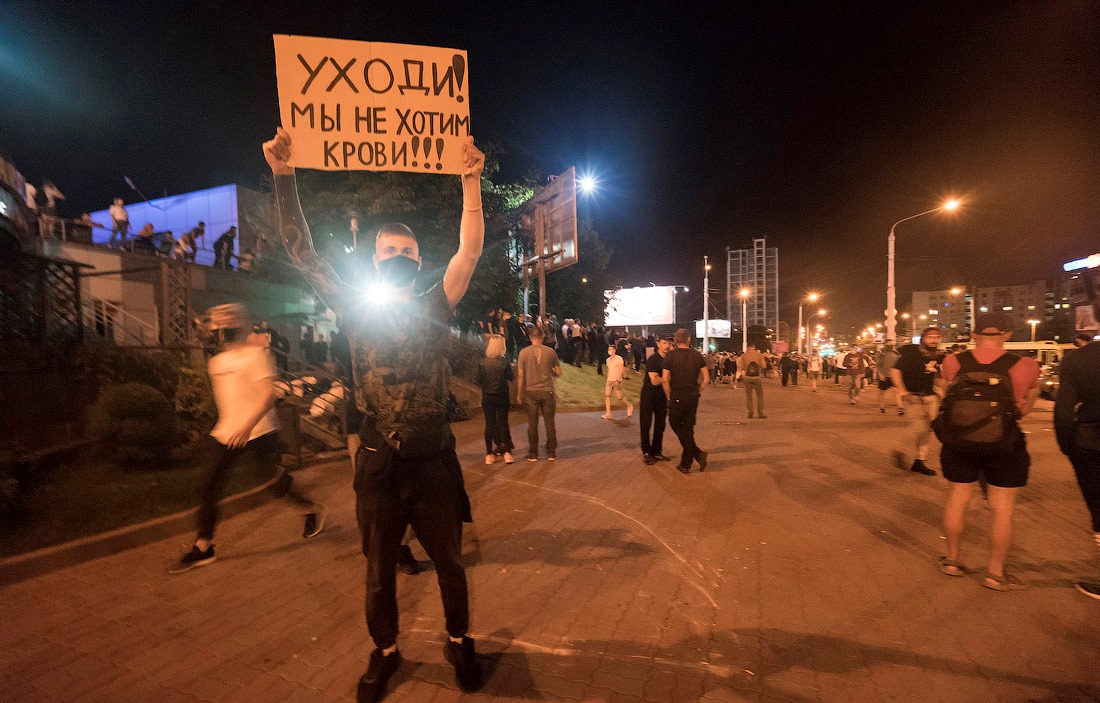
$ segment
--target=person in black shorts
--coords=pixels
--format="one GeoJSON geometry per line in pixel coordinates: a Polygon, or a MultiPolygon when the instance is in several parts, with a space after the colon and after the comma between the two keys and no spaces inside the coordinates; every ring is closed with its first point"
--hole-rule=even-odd
{"type": "MultiPolygon", "coordinates": [[[[944,445],[940,459],[944,477],[953,485],[944,513],[944,532],[947,544],[947,555],[941,559],[941,572],[951,576],[963,576],[967,572],[958,559],[967,510],[974,484],[983,478],[989,485],[988,501],[992,511],[989,564],[981,583],[988,588],[1000,591],[1014,590],[1025,587],[1017,578],[1005,572],[1004,565],[1011,543],[1013,509],[1019,489],[1027,484],[1030,462],[1024,434],[1015,426],[1016,438],[1010,449],[992,448],[977,452],[944,445]]],[[[1016,406],[1016,420],[1028,414],[1038,395],[1039,368],[1035,359],[1007,354],[1003,345],[1011,335],[1012,325],[1002,313],[986,313],[979,316],[975,325],[976,349],[944,358],[941,372],[945,382],[952,383],[959,374],[971,370],[1006,369],[1001,375],[1008,375],[1016,406]]]]}

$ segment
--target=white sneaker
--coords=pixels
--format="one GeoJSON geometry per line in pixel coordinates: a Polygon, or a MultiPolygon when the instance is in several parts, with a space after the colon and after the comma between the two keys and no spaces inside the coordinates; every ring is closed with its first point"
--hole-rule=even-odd
{"type": "Polygon", "coordinates": [[[494,457],[493,454],[487,454],[485,458],[485,464],[488,465],[493,465],[494,461],[494,457]]]}
{"type": "Polygon", "coordinates": [[[503,456],[505,464],[511,464],[514,462],[514,458],[510,452],[505,452],[503,456]]]}

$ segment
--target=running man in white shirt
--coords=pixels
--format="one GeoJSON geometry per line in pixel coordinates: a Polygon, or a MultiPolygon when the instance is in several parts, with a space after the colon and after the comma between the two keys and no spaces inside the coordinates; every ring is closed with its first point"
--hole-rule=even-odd
{"type": "MultiPolygon", "coordinates": [[[[246,343],[246,317],[243,307],[229,303],[210,309],[210,328],[222,342],[224,350],[210,359],[208,367],[218,413],[218,421],[204,441],[202,454],[205,476],[201,490],[201,503],[197,513],[197,539],[192,549],[182,557],[169,573],[180,573],[215,562],[213,538],[218,515],[218,503],[232,467],[245,455],[262,465],[275,465],[279,450],[277,417],[274,408],[276,398],[274,386],[275,369],[269,349],[246,343]]],[[[305,517],[303,537],[310,538],[321,532],[326,514],[325,507],[290,489],[286,496],[296,503],[310,508],[305,517]]]]}
{"type": "Polygon", "coordinates": [[[632,417],[634,407],[624,396],[620,388],[623,379],[625,360],[617,354],[615,345],[608,345],[607,372],[605,386],[605,405],[606,411],[602,418],[606,420],[612,420],[611,405],[612,405],[611,396],[613,391],[619,401],[626,403],[627,417],[632,417]]]}

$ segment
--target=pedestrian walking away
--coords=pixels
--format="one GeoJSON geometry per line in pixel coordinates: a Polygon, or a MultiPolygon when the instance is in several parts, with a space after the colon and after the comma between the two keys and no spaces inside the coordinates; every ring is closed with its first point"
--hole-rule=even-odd
{"type": "Polygon", "coordinates": [[[359,258],[360,274],[378,281],[386,295],[370,295],[343,282],[328,263],[317,255],[298,198],[294,168],[289,165],[292,147],[290,135],[280,127],[274,139],[264,144],[264,153],[274,177],[279,231],[290,259],[340,320],[351,346],[356,405],[363,412],[353,485],[362,551],[366,558],[366,622],[375,647],[356,691],[359,703],[374,703],[385,695],[388,681],[400,664],[396,571],[402,537],[410,524],[436,570],[446,627],[445,658],[455,669],[456,682],[463,691],[476,691],[483,685],[483,671],[470,636],[467,579],[461,558],[462,522],[472,519],[449,420],[450,370],[447,354],[451,342],[455,308],[465,294],[483,248],[485,223],[481,201],[481,176],[485,159],[469,137],[462,147],[462,207],[457,250],[448,263],[442,281],[418,294],[415,285],[422,263],[415,233],[402,223],[385,224],[378,229],[372,259],[359,258]]]}
{"type": "Polygon", "coordinates": [[[681,473],[689,474],[693,461],[698,463],[701,471],[707,468],[707,454],[696,445],[694,434],[698,404],[702,393],[710,385],[704,356],[690,347],[690,336],[686,329],[680,328],[674,335],[675,346],[663,360],[662,373],[663,390],[669,403],[669,424],[679,439],[683,450],[678,469],[681,473]]]}
{"type": "MultiPolygon", "coordinates": [[[[247,316],[242,306],[233,304],[214,307],[208,312],[211,330],[219,340],[222,350],[209,360],[208,368],[218,413],[217,423],[203,442],[201,458],[203,481],[200,493],[200,506],[197,512],[197,537],[194,545],[169,572],[177,574],[215,562],[214,534],[219,512],[218,503],[232,469],[238,461],[248,458],[264,467],[275,467],[279,455],[278,424],[275,409],[276,397],[274,383],[276,373],[273,361],[267,348],[247,343],[247,316]]],[[[291,482],[286,497],[304,508],[303,538],[311,538],[323,529],[326,512],[324,507],[297,491],[291,482]]]]}
{"type": "Polygon", "coordinates": [[[868,361],[861,349],[857,347],[845,355],[844,366],[849,383],[848,390],[849,405],[855,405],[859,397],[865,378],[866,373],[868,366],[868,361]]]}
{"type": "Polygon", "coordinates": [[[513,380],[512,366],[507,362],[505,337],[498,334],[491,334],[486,345],[485,357],[479,364],[476,380],[482,391],[482,406],[485,419],[485,427],[486,465],[493,465],[496,455],[500,455],[506,464],[514,463],[512,453],[513,447],[508,421],[510,406],[509,382],[513,380]]]}
{"type": "Polygon", "coordinates": [[[1025,587],[1021,581],[1005,571],[1005,562],[1011,544],[1013,509],[1019,489],[1027,484],[1030,462],[1025,439],[1017,421],[1028,414],[1039,393],[1039,367],[1034,359],[1007,353],[1003,345],[1011,336],[1012,324],[1002,313],[986,313],[978,316],[975,326],[976,349],[945,357],[941,373],[948,387],[934,426],[943,446],[940,459],[944,476],[952,484],[943,519],[947,553],[940,564],[943,573],[953,576],[963,575],[967,571],[959,560],[966,513],[974,484],[983,478],[988,484],[988,500],[992,511],[988,565],[981,582],[984,587],[999,591],[1015,590],[1025,587]]]}
{"type": "Polygon", "coordinates": [[[556,400],[554,389],[554,379],[562,375],[561,365],[555,351],[544,345],[545,334],[541,328],[535,327],[529,332],[530,346],[520,351],[517,363],[517,402],[526,407],[528,427],[528,450],[526,461],[537,462],[539,442],[538,419],[542,417],[546,432],[546,452],[548,461],[556,460],[557,439],[555,422],[556,400]]]}
{"type": "Polygon", "coordinates": [[[748,343],[746,351],[737,359],[737,367],[745,390],[748,419],[754,419],[754,406],[753,399],[755,396],[755,416],[765,420],[763,408],[763,375],[765,367],[765,360],[763,354],[759,351],[754,343],[748,343]]]}
{"type": "Polygon", "coordinates": [[[663,452],[663,438],[667,415],[668,401],[663,388],[663,372],[664,360],[672,347],[672,340],[659,338],[656,342],[656,352],[647,358],[639,401],[639,419],[643,460],[648,466],[657,462],[670,460],[663,452]]]}
{"type": "Polygon", "coordinates": [[[626,360],[617,355],[615,346],[609,345],[607,349],[608,356],[607,361],[607,374],[605,384],[605,414],[601,417],[606,420],[612,420],[611,406],[612,402],[611,397],[613,392],[617,399],[625,404],[627,417],[632,417],[634,406],[624,397],[621,388],[626,360]]]}
{"type": "Polygon", "coordinates": [[[886,414],[885,400],[892,397],[897,405],[896,411],[898,415],[904,415],[904,410],[898,397],[894,390],[895,386],[891,372],[899,357],[892,344],[888,344],[876,354],[874,361],[874,373],[878,391],[879,414],[886,414]]]}
{"type": "Polygon", "coordinates": [[[941,365],[946,355],[940,350],[941,334],[937,327],[928,327],[921,334],[919,344],[903,345],[898,351],[898,357],[890,370],[891,381],[900,402],[907,410],[909,425],[909,438],[913,447],[913,462],[909,463],[907,453],[898,449],[893,452],[894,463],[900,469],[931,476],[936,473],[926,465],[932,436],[932,423],[938,414],[940,401],[941,365]]]}
{"type": "MultiPolygon", "coordinates": [[[[1091,517],[1092,537],[1100,557],[1100,341],[1090,341],[1065,355],[1059,369],[1059,389],[1054,408],[1054,426],[1059,447],[1072,464],[1078,484],[1091,517]]],[[[1100,599],[1100,580],[1076,582],[1077,590],[1090,597],[1100,599]]]]}

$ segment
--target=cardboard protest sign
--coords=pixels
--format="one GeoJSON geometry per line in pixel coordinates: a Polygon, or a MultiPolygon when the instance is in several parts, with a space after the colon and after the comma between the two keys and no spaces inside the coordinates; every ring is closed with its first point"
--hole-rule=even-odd
{"type": "Polygon", "coordinates": [[[281,122],[292,138],[291,167],[327,170],[405,171],[456,174],[463,172],[461,145],[470,132],[467,61],[465,51],[432,47],[283,35],[274,35],[281,122]]]}

